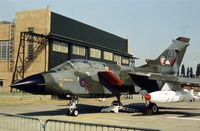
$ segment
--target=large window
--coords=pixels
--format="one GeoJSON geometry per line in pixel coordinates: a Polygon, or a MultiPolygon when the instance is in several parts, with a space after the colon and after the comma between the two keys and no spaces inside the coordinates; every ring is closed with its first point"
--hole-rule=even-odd
{"type": "Polygon", "coordinates": [[[113,59],[113,53],[104,51],[104,58],[105,60],[109,60],[112,61],[113,59]]]}
{"type": "Polygon", "coordinates": [[[54,41],[53,44],[53,51],[65,53],[68,53],[68,44],[67,44],[63,42],[58,41],[54,41]]]}
{"type": "Polygon", "coordinates": [[[117,64],[121,65],[121,56],[117,55],[114,55],[114,61],[118,63],[117,64]]]}
{"type": "Polygon", "coordinates": [[[73,45],[73,54],[78,55],[85,56],[85,47],[76,45],[73,45]]]}
{"type": "Polygon", "coordinates": [[[129,59],[127,58],[122,58],[122,64],[129,64],[129,59]]]}
{"type": "Polygon", "coordinates": [[[101,50],[96,49],[94,48],[90,48],[90,57],[97,58],[101,58],[101,50]]]}
{"type": "Polygon", "coordinates": [[[12,42],[10,41],[0,41],[0,61],[7,61],[12,60],[12,42]]]}

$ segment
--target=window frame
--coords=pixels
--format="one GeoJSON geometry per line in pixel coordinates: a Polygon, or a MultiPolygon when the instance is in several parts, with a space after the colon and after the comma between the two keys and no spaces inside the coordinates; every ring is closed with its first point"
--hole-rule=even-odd
{"type": "Polygon", "coordinates": [[[12,53],[13,46],[13,42],[11,41],[0,41],[0,61],[9,61],[13,59],[13,51],[12,53]]]}
{"type": "Polygon", "coordinates": [[[127,58],[123,57],[122,60],[122,64],[127,64],[128,65],[130,63],[129,58],[127,58]],[[125,62],[126,61],[128,62],[125,62]]]}
{"type": "Polygon", "coordinates": [[[114,56],[113,61],[116,62],[118,62],[116,63],[121,65],[122,61],[122,57],[120,55],[114,54],[113,58],[114,56]]]}
{"type": "Polygon", "coordinates": [[[112,52],[104,51],[104,52],[103,56],[104,60],[113,61],[113,53],[112,52]]]}
{"type": "Polygon", "coordinates": [[[99,58],[100,60],[101,56],[101,50],[94,48],[90,48],[90,57],[95,58],[99,58]]]}
{"type": "Polygon", "coordinates": [[[86,54],[86,48],[84,46],[74,45],[72,47],[72,54],[75,55],[85,56],[86,54]]]}
{"type": "Polygon", "coordinates": [[[52,47],[52,51],[58,52],[65,53],[67,54],[69,51],[68,43],[63,42],[59,41],[55,41],[57,40],[53,41],[52,47]]]}

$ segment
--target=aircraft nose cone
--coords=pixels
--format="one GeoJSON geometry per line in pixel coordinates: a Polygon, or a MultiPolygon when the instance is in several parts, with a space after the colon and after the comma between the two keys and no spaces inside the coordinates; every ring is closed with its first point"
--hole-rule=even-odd
{"type": "Polygon", "coordinates": [[[12,84],[11,87],[14,88],[27,92],[35,94],[44,94],[45,92],[45,82],[44,78],[42,74],[35,74],[37,75],[33,75],[25,78],[19,81],[12,84]]]}

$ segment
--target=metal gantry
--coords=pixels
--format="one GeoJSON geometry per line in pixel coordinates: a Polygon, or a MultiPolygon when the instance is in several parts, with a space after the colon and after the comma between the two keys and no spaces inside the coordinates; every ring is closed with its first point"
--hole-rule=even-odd
{"type": "Polygon", "coordinates": [[[47,36],[43,35],[44,34],[39,34],[31,32],[21,32],[20,35],[20,41],[18,50],[16,60],[15,66],[12,78],[12,83],[14,83],[14,82],[24,78],[24,75],[25,73],[33,63],[36,59],[42,52],[44,49],[45,51],[45,68],[46,66],[46,45],[48,44],[48,40],[47,36]],[[31,57],[31,60],[27,54],[26,47],[27,46],[29,42],[33,43],[33,48],[32,53],[33,57],[31,57]]]}

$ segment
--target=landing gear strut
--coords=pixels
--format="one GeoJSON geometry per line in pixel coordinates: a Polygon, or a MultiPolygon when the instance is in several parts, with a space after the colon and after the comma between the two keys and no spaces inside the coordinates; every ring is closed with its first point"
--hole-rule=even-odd
{"type": "Polygon", "coordinates": [[[110,107],[104,108],[100,111],[102,112],[111,112],[118,113],[121,108],[122,110],[123,105],[120,100],[120,96],[116,96],[117,98],[118,99],[112,102],[110,107]]]}
{"type": "Polygon", "coordinates": [[[120,95],[115,97],[118,99],[116,100],[114,100],[111,104],[111,106],[123,106],[123,104],[122,104],[120,99],[120,95]]]}
{"type": "Polygon", "coordinates": [[[156,114],[160,111],[159,110],[158,106],[154,103],[152,103],[149,101],[150,102],[146,102],[146,109],[144,113],[146,114],[153,115],[151,114],[156,114]]]}
{"type": "Polygon", "coordinates": [[[67,115],[72,116],[78,116],[79,113],[77,109],[76,105],[78,102],[78,97],[72,97],[71,101],[70,102],[70,106],[68,112],[67,110],[67,115]]]}

